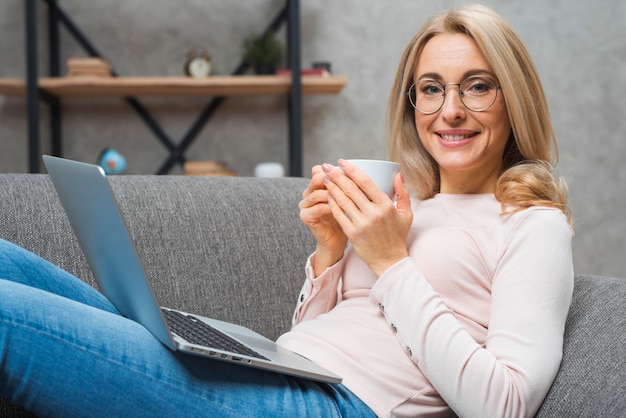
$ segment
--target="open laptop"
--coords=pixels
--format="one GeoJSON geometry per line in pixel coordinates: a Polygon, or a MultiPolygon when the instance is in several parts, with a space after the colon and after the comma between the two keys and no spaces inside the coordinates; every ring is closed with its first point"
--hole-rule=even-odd
{"type": "Polygon", "coordinates": [[[342,379],[305,358],[282,347],[248,328],[159,306],[127,229],[103,169],[99,166],[45,155],[43,159],[48,172],[95,278],[100,290],[124,316],[143,325],[160,341],[170,349],[210,358],[330,383],[339,383],[342,379]],[[183,337],[190,326],[201,331],[203,336],[183,337]],[[217,334],[218,342],[206,342],[206,334],[217,334]]]}

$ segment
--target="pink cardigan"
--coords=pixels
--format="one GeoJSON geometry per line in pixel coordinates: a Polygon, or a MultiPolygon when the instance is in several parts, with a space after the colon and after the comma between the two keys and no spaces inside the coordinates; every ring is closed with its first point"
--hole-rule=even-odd
{"type": "Polygon", "coordinates": [[[491,195],[440,195],[425,201],[413,200],[414,221],[408,240],[409,257],[392,266],[377,280],[349,246],[342,260],[314,278],[310,257],[306,269],[306,278],[294,316],[294,329],[279,338],[280,344],[313,360],[343,377],[345,386],[358,396],[379,416],[414,416],[521,417],[534,415],[548,391],[561,361],[564,326],[573,290],[572,232],[563,214],[555,209],[533,207],[511,215],[501,215],[501,204],[491,195]]]}

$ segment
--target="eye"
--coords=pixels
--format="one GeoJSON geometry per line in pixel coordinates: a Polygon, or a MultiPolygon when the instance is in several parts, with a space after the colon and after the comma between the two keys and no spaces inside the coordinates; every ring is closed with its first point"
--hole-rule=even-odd
{"type": "Polygon", "coordinates": [[[468,94],[474,96],[487,95],[496,88],[495,82],[489,78],[479,77],[470,77],[463,82],[461,89],[464,94],[468,94]]]}
{"type": "Polygon", "coordinates": [[[443,86],[438,82],[434,80],[420,80],[418,83],[418,94],[424,96],[439,96],[443,95],[444,91],[443,86]]]}

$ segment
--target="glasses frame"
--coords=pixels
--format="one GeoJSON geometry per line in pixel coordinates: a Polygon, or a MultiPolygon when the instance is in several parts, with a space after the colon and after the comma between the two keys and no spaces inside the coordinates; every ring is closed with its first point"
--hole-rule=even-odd
{"type": "Polygon", "coordinates": [[[427,115],[431,115],[440,111],[444,104],[447,91],[446,90],[448,86],[458,86],[459,97],[464,107],[473,112],[482,112],[491,108],[497,99],[499,90],[503,90],[501,86],[497,85],[495,81],[490,77],[478,75],[473,75],[466,78],[459,83],[448,83],[444,84],[437,80],[429,78],[420,79],[414,82],[405,93],[405,95],[413,108],[422,114],[427,115]],[[475,109],[471,108],[464,102],[463,98],[465,93],[461,90],[461,85],[465,83],[468,80],[477,78],[489,80],[496,88],[496,94],[495,94],[492,102],[486,107],[479,109],[475,109]],[[431,81],[439,84],[442,88],[443,93],[441,95],[442,98],[441,103],[436,110],[429,112],[423,111],[417,108],[411,97],[411,90],[417,87],[415,86],[422,81],[431,81]]]}

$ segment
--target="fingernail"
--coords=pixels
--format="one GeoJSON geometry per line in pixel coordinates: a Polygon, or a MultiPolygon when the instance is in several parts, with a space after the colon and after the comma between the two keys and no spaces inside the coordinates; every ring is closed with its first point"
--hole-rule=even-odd
{"type": "Polygon", "coordinates": [[[339,166],[344,167],[347,165],[347,161],[344,159],[339,159],[338,162],[339,166]]]}
{"type": "Polygon", "coordinates": [[[332,171],[333,167],[331,164],[325,163],[322,166],[323,171],[327,173],[330,173],[332,171]]]}

